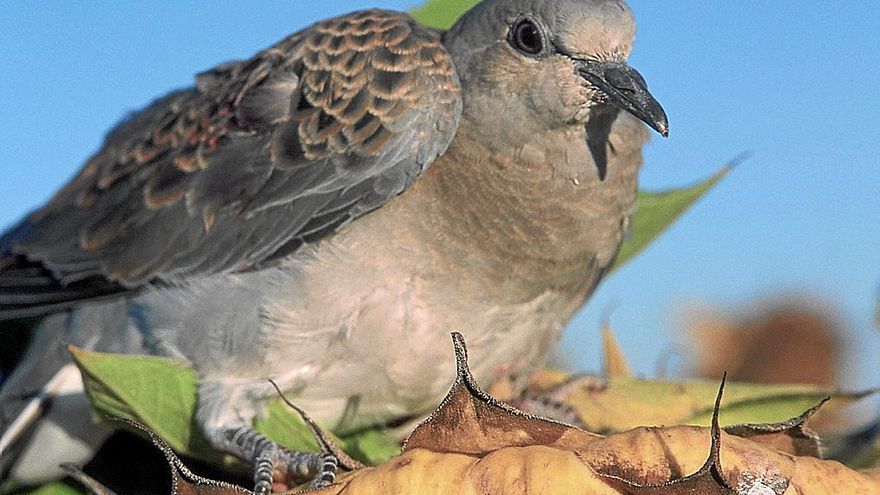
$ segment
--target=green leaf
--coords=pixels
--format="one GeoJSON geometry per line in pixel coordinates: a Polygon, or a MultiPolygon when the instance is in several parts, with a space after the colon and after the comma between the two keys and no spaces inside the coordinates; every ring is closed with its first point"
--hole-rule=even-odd
{"type": "MultiPolygon", "coordinates": [[[[143,424],[163,438],[175,451],[210,463],[243,468],[243,464],[231,456],[218,453],[208,443],[195,420],[197,389],[197,376],[194,370],[175,361],[157,357],[122,355],[91,352],[73,348],[71,352],[82,374],[86,392],[95,411],[104,416],[129,418],[143,424]]],[[[268,403],[266,416],[255,421],[255,429],[281,445],[296,451],[316,451],[318,446],[309,429],[296,412],[287,407],[280,399],[268,403]]],[[[399,446],[384,434],[374,429],[355,433],[335,440],[354,457],[363,462],[372,463],[384,461],[399,452],[399,446]]]]}
{"type": "Polygon", "coordinates": [[[197,376],[192,369],[172,360],[149,356],[116,355],[92,352],[71,348],[74,360],[82,374],[86,393],[95,411],[104,416],[128,418],[144,424],[168,442],[176,451],[215,463],[229,463],[231,458],[225,460],[211,448],[200,432],[194,420],[197,394],[197,376]]]}
{"type": "Polygon", "coordinates": [[[479,0],[430,0],[422,6],[412,11],[413,17],[424,25],[438,29],[448,29],[465,12],[472,7],[477,4],[479,0]]]}
{"type": "MultiPolygon", "coordinates": [[[[767,385],[764,395],[738,400],[729,400],[724,402],[720,411],[720,419],[723,425],[733,425],[751,423],[775,423],[784,421],[796,416],[813,407],[827,397],[831,397],[832,401],[826,405],[817,413],[820,417],[833,409],[838,409],[859,399],[861,394],[839,393],[829,393],[818,391],[805,391],[798,393],[774,393],[774,386],[767,385]]],[[[711,410],[698,413],[684,420],[683,423],[707,426],[711,423],[712,412],[711,410]]]]}
{"type": "Polygon", "coordinates": [[[691,187],[655,192],[639,191],[637,198],[637,208],[632,220],[631,235],[622,245],[613,268],[615,270],[622,266],[646,248],[678,219],[685,211],[702,197],[710,190],[732,169],[732,165],[727,165],[707,179],[691,187]]]}
{"type": "Polygon", "coordinates": [[[277,443],[298,451],[309,451],[313,452],[318,450],[318,445],[307,426],[298,415],[279,400],[268,403],[267,414],[264,418],[258,418],[254,424],[255,429],[277,443]]]}
{"type": "Polygon", "coordinates": [[[368,465],[378,465],[392,458],[400,453],[400,444],[396,441],[388,434],[380,430],[367,430],[361,433],[343,438],[343,447],[346,452],[354,458],[368,465]]]}

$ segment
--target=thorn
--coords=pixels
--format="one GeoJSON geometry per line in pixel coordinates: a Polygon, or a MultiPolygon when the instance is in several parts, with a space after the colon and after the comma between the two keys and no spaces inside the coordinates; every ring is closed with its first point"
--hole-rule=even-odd
{"type": "Polygon", "coordinates": [[[453,343],[456,362],[456,372],[458,376],[462,376],[462,374],[470,374],[467,370],[467,363],[468,359],[467,348],[465,341],[461,333],[452,331],[451,336],[453,343]]]}
{"type": "Polygon", "coordinates": [[[710,456],[706,463],[710,465],[710,472],[717,482],[728,489],[733,489],[724,476],[720,461],[721,439],[721,429],[719,423],[720,407],[726,383],[727,375],[727,370],[723,374],[718,393],[714,404],[711,428],[711,437],[710,456]]]}

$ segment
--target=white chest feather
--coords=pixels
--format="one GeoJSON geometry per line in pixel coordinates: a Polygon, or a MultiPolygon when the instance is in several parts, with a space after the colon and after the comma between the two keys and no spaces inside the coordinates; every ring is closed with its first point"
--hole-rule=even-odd
{"type": "Polygon", "coordinates": [[[479,284],[467,279],[450,286],[448,277],[435,277],[404,259],[371,255],[368,261],[329,263],[327,257],[352,257],[348,250],[327,247],[298,274],[280,282],[288,287],[269,298],[264,306],[270,348],[274,349],[265,365],[295,394],[296,400],[316,417],[332,425],[346,410],[356,424],[381,421],[428,410],[442,397],[454,378],[454,363],[450,337],[451,331],[462,331],[471,349],[474,372],[486,385],[515,373],[522,378],[540,364],[557,340],[562,324],[559,294],[548,292],[531,301],[512,305],[504,303],[489,304],[475,293],[479,284]]]}

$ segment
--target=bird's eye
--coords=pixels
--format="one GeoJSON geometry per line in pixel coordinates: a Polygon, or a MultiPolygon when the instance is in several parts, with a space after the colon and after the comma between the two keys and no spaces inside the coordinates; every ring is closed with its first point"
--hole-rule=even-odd
{"type": "Polygon", "coordinates": [[[529,19],[521,19],[514,27],[511,33],[511,37],[510,41],[515,48],[525,53],[532,55],[538,54],[543,51],[544,45],[541,32],[537,25],[529,19]]]}

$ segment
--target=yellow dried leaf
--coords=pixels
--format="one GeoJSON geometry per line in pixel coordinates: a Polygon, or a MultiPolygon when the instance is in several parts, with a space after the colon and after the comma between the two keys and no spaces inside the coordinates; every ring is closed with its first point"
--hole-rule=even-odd
{"type": "MultiPolygon", "coordinates": [[[[706,381],[676,381],[627,378],[602,379],[594,376],[577,376],[561,381],[543,380],[541,387],[531,386],[530,395],[549,397],[573,410],[582,424],[590,431],[605,433],[621,432],[643,425],[690,424],[704,426],[708,424],[712,414],[712,403],[716,388],[714,383],[706,381]]],[[[816,414],[816,419],[821,421],[829,417],[836,417],[849,405],[878,391],[872,390],[857,393],[830,391],[811,385],[765,385],[736,383],[730,385],[725,394],[725,404],[722,409],[723,424],[754,423],[776,423],[797,415],[829,396],[834,400],[816,414]]]]}
{"type": "MultiPolygon", "coordinates": [[[[605,437],[524,413],[489,396],[477,385],[468,369],[465,344],[460,335],[453,334],[458,376],[451,390],[436,411],[413,431],[400,455],[379,466],[362,468],[343,474],[336,484],[309,493],[324,495],[410,494],[531,495],[577,494],[594,495],[822,495],[841,494],[864,495],[880,493],[880,472],[860,473],[835,462],[817,459],[815,439],[803,425],[819,406],[794,419],[776,424],[744,425],[724,432],[718,422],[724,381],[715,398],[710,427],[693,426],[643,427],[605,437]]],[[[174,495],[244,495],[252,493],[242,488],[202,478],[189,471],[156,435],[150,434],[165,454],[173,470],[174,495]]],[[[320,443],[330,448],[320,432],[316,431],[320,443]]]]}
{"type": "Polygon", "coordinates": [[[747,438],[723,432],[717,423],[721,394],[716,397],[712,426],[643,427],[603,438],[571,427],[522,413],[493,399],[481,390],[468,371],[463,340],[455,335],[458,375],[450,392],[436,412],[413,432],[402,455],[383,465],[354,472],[335,485],[314,493],[347,495],[420,493],[503,494],[680,495],[774,494],[797,493],[802,495],[853,494],[880,493],[880,476],[849,470],[834,462],[790,454],[804,450],[813,453],[803,442],[813,437],[802,427],[818,406],[787,422],[769,425],[745,425],[736,430],[747,438]],[[802,472],[805,467],[822,475],[802,472]],[[832,484],[823,476],[834,476],[832,484]]]}

